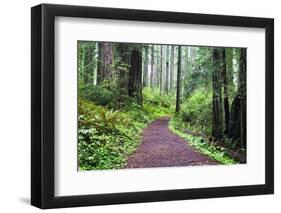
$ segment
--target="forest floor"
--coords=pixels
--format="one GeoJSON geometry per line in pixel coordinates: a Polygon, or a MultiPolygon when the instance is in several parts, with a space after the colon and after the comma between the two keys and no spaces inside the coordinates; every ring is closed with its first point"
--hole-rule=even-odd
{"type": "Polygon", "coordinates": [[[133,155],[129,157],[128,162],[126,168],[138,168],[161,167],[183,166],[204,165],[215,165],[220,163],[213,160],[207,156],[200,153],[196,151],[191,147],[179,136],[170,131],[168,127],[169,117],[165,116],[154,121],[145,128],[143,134],[142,141],[139,148],[137,150],[133,155]]]}

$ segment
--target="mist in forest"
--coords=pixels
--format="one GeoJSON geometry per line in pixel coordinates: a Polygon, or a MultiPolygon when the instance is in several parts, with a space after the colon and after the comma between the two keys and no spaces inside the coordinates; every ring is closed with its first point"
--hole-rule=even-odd
{"type": "Polygon", "coordinates": [[[182,45],[120,43],[87,41],[77,41],[78,92],[78,156],[79,170],[93,170],[156,167],[214,165],[229,165],[246,162],[246,58],[247,48],[190,46],[182,45]]]}

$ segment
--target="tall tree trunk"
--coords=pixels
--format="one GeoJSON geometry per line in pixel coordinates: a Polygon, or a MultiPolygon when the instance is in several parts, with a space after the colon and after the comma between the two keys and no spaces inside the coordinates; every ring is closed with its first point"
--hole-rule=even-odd
{"type": "Polygon", "coordinates": [[[148,85],[148,66],[149,68],[148,59],[148,46],[144,46],[144,51],[145,49],[144,54],[144,61],[143,65],[144,63],[143,76],[143,87],[147,87],[148,85]]]}
{"type": "Polygon", "coordinates": [[[185,84],[184,86],[185,82],[186,76],[188,72],[189,61],[188,60],[189,48],[187,47],[184,48],[183,64],[182,80],[182,84],[181,88],[182,92],[181,91],[181,96],[184,97],[184,92],[185,84]]]}
{"type": "Polygon", "coordinates": [[[237,95],[235,96],[231,106],[230,120],[228,136],[234,141],[236,140],[240,140],[240,147],[246,148],[246,49],[240,49],[240,51],[237,50],[235,54],[239,57],[239,63],[238,84],[237,95]]]}
{"type": "Polygon", "coordinates": [[[157,52],[156,57],[156,79],[157,77],[156,82],[156,87],[159,88],[160,86],[160,63],[161,65],[160,59],[159,46],[156,46],[156,54],[157,52]]]}
{"type": "Polygon", "coordinates": [[[227,72],[228,84],[231,88],[232,87],[234,86],[234,78],[233,74],[234,70],[233,65],[233,59],[234,53],[233,55],[234,48],[227,48],[226,51],[226,68],[227,72]]]}
{"type": "Polygon", "coordinates": [[[102,71],[103,73],[102,68],[103,68],[102,63],[102,56],[101,58],[102,52],[102,45],[101,43],[103,42],[98,42],[98,49],[97,64],[97,75],[96,80],[97,84],[100,84],[102,81],[102,71]]]}
{"type": "Polygon", "coordinates": [[[130,56],[130,51],[129,44],[127,43],[119,43],[117,46],[117,51],[119,52],[120,60],[122,63],[123,69],[121,69],[118,78],[119,82],[119,86],[122,91],[123,91],[122,93],[126,95],[128,94],[128,86],[129,74],[130,56]]]}
{"type": "Polygon", "coordinates": [[[222,135],[222,129],[221,110],[221,92],[220,73],[220,65],[219,67],[220,62],[219,51],[217,48],[213,48],[213,60],[214,68],[212,76],[213,97],[212,104],[212,136],[218,139],[220,139],[222,135]]]}
{"type": "Polygon", "coordinates": [[[164,56],[163,51],[163,45],[161,45],[161,49],[160,62],[161,60],[160,65],[160,83],[159,81],[160,87],[160,95],[164,94],[163,93],[163,54],[164,56]]]}
{"type": "Polygon", "coordinates": [[[158,89],[160,86],[160,66],[159,68],[160,64],[159,50],[159,46],[154,47],[156,48],[156,53],[155,51],[156,55],[156,64],[155,68],[156,66],[155,72],[156,70],[156,83],[155,85],[158,89]]]}
{"type": "Polygon", "coordinates": [[[181,86],[181,46],[179,46],[178,49],[178,56],[177,73],[177,82],[176,99],[176,108],[175,112],[178,113],[179,113],[180,109],[180,100],[181,94],[180,96],[181,86]]]}
{"type": "Polygon", "coordinates": [[[236,95],[233,100],[231,106],[230,118],[229,123],[228,137],[232,139],[233,142],[239,138],[240,138],[240,109],[241,111],[240,103],[240,99],[239,95],[236,95]]]}
{"type": "Polygon", "coordinates": [[[129,74],[129,82],[128,93],[130,97],[135,97],[139,105],[140,104],[141,106],[142,102],[142,78],[142,55],[141,48],[137,46],[132,50],[131,56],[131,60],[130,58],[131,64],[129,74]]]}
{"type": "Polygon", "coordinates": [[[240,137],[241,147],[246,147],[246,49],[244,48],[242,49],[241,50],[239,64],[239,87],[240,103],[241,107],[240,116],[241,118],[240,123],[240,137]]]}
{"type": "Polygon", "coordinates": [[[222,68],[221,73],[223,81],[224,99],[224,105],[225,123],[225,134],[227,134],[229,129],[229,107],[228,90],[228,79],[226,67],[226,56],[225,47],[224,49],[223,47],[221,57],[222,55],[221,62],[222,60],[221,65],[222,65],[221,70],[222,68]]]}
{"type": "Polygon", "coordinates": [[[169,46],[166,46],[166,70],[165,75],[166,73],[165,82],[165,93],[168,94],[169,90],[169,46]]]}
{"type": "Polygon", "coordinates": [[[151,65],[150,80],[150,86],[153,87],[154,87],[154,45],[151,45],[151,65]]]}
{"type": "Polygon", "coordinates": [[[98,61],[97,78],[97,82],[98,84],[104,81],[105,80],[111,80],[112,76],[112,72],[113,56],[113,48],[111,43],[105,42],[99,42],[98,49],[98,61]]]}
{"type": "Polygon", "coordinates": [[[174,47],[172,44],[171,49],[171,53],[170,57],[171,55],[170,62],[170,92],[173,92],[174,86],[174,47]]]}

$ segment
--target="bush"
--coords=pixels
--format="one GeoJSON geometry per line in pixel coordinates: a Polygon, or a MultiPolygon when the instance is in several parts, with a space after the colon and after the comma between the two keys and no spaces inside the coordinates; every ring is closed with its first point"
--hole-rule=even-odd
{"type": "Polygon", "coordinates": [[[195,128],[203,130],[209,133],[210,131],[209,127],[213,126],[212,125],[212,92],[207,92],[207,93],[202,90],[197,90],[182,104],[181,109],[180,116],[182,120],[182,121],[187,123],[195,128]]]}
{"type": "Polygon", "coordinates": [[[134,103],[130,104],[125,110],[114,110],[104,106],[99,106],[90,101],[80,98],[79,101],[79,109],[78,152],[79,166],[80,170],[109,169],[123,168],[126,165],[127,159],[138,147],[140,142],[142,130],[146,125],[161,115],[161,116],[165,114],[162,110],[152,106],[146,106],[142,107],[134,103]]]}
{"type": "Polygon", "coordinates": [[[140,140],[140,136],[139,134],[141,130],[139,126],[135,125],[131,125],[132,121],[130,117],[122,112],[110,110],[106,107],[98,106],[93,103],[80,99],[79,102],[79,129],[78,134],[79,140],[78,144],[79,166],[81,170],[104,169],[108,169],[121,168],[125,165],[127,157],[137,148],[140,140]]]}
{"type": "Polygon", "coordinates": [[[89,100],[96,103],[98,105],[105,106],[109,104],[112,100],[114,97],[114,96],[113,92],[110,91],[101,86],[94,85],[90,84],[92,85],[86,85],[80,86],[79,91],[79,97],[89,100]]]}
{"type": "Polygon", "coordinates": [[[169,126],[170,130],[184,139],[188,145],[192,147],[202,153],[208,156],[214,160],[221,163],[226,165],[239,163],[238,162],[228,155],[226,151],[226,148],[221,147],[217,147],[210,143],[200,136],[196,136],[185,133],[178,125],[178,121],[176,117],[175,117],[169,122],[169,126]]]}
{"type": "Polygon", "coordinates": [[[171,94],[164,95],[160,95],[160,93],[159,89],[154,89],[150,88],[146,87],[148,88],[143,88],[143,102],[144,108],[153,113],[154,112],[157,114],[171,114],[174,112],[175,108],[175,96],[171,94]]]}
{"type": "Polygon", "coordinates": [[[79,97],[93,102],[98,105],[102,106],[106,106],[110,108],[119,109],[123,108],[129,105],[136,100],[123,94],[121,90],[105,81],[100,85],[84,85],[79,87],[79,97]]]}
{"type": "Polygon", "coordinates": [[[149,123],[157,118],[171,113],[171,110],[173,110],[171,98],[163,97],[154,91],[144,90],[143,105],[138,105],[134,99],[127,96],[121,101],[119,100],[123,97],[113,92],[115,88],[109,88],[104,84],[100,86],[85,86],[80,88],[79,95],[79,111],[78,150],[79,170],[110,169],[123,168],[126,164],[128,158],[138,147],[140,142],[142,129],[149,123]]]}

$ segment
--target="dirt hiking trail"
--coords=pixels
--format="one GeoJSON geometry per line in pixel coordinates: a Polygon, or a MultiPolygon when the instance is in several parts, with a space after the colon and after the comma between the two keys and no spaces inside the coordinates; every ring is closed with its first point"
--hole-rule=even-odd
{"type": "Polygon", "coordinates": [[[219,163],[206,156],[194,150],[194,149],[187,145],[185,141],[180,137],[169,130],[168,127],[169,117],[163,117],[154,121],[150,124],[144,129],[142,141],[140,146],[136,152],[131,156],[129,158],[126,168],[140,168],[163,167],[183,166],[204,165],[215,165],[219,163]]]}

